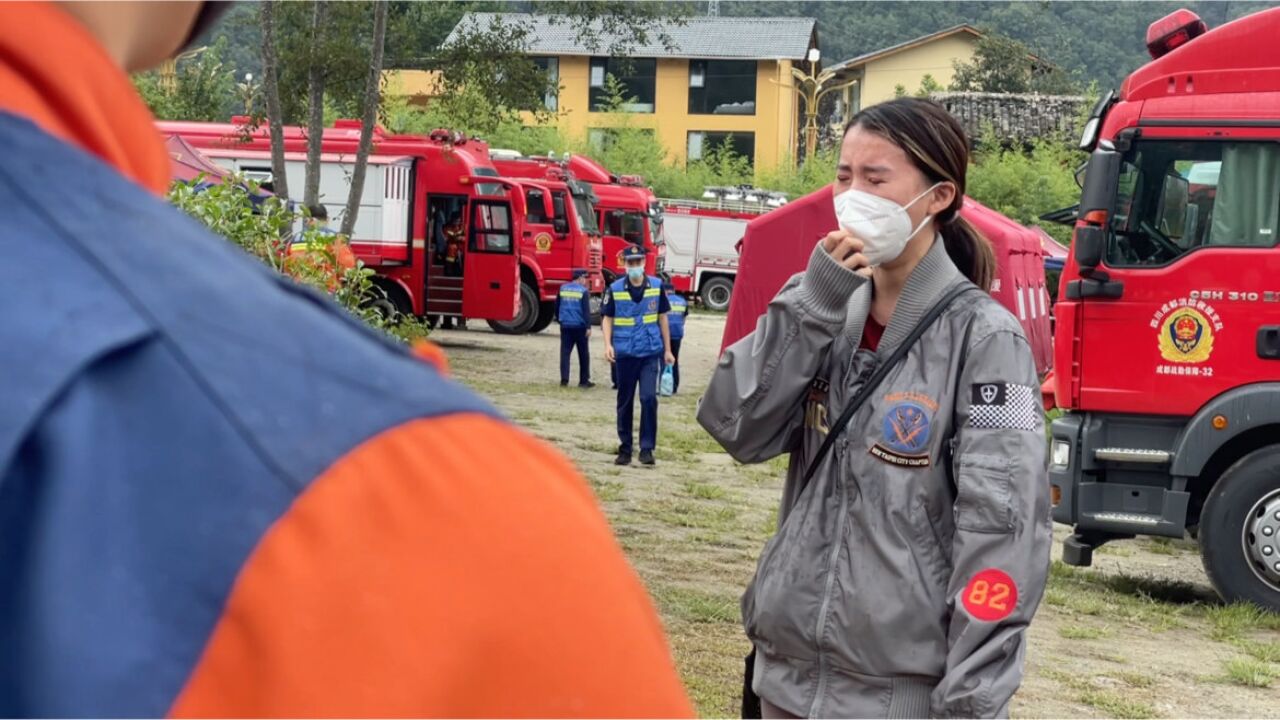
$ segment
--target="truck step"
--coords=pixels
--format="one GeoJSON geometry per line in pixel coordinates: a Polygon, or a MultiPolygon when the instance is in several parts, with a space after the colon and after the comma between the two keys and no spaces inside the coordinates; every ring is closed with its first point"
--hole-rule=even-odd
{"type": "Polygon", "coordinates": [[[1144,449],[1118,448],[1100,448],[1095,451],[1095,459],[1101,461],[1147,464],[1166,464],[1172,459],[1172,454],[1168,451],[1144,449]]]}
{"type": "Polygon", "coordinates": [[[1161,516],[1149,514],[1105,511],[1096,513],[1090,513],[1089,517],[1096,522],[1105,523],[1111,523],[1119,525],[1146,525],[1155,526],[1160,524],[1162,520],[1161,516]]]}

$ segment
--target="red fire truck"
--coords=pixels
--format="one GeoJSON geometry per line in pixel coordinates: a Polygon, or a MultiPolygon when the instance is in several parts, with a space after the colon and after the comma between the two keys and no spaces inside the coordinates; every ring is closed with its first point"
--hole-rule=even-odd
{"type": "Polygon", "coordinates": [[[591,187],[576,180],[565,169],[523,158],[513,151],[491,150],[491,158],[499,173],[522,187],[528,209],[520,242],[521,308],[515,319],[509,322],[489,321],[496,332],[514,334],[540,332],[553,321],[554,302],[561,285],[571,280],[573,269],[588,269],[588,289],[593,295],[593,307],[597,306],[604,287],[602,273],[602,243],[591,187]]]}
{"type": "MultiPolygon", "coordinates": [[[[656,196],[640,176],[619,176],[610,172],[594,159],[580,155],[571,155],[558,162],[578,179],[591,185],[598,199],[596,203],[604,243],[603,252],[604,256],[603,271],[606,283],[624,273],[620,254],[630,244],[642,246],[646,251],[646,273],[655,276],[664,272],[666,251],[663,226],[664,217],[663,210],[656,196]]],[[[543,162],[556,162],[549,158],[533,158],[543,162]]]]}
{"type": "MultiPolygon", "coordinates": [[[[484,143],[443,129],[426,136],[386,134],[377,129],[351,246],[357,257],[375,272],[374,281],[397,311],[420,317],[456,316],[509,322],[517,313],[519,302],[519,271],[515,240],[521,236],[526,208],[522,189],[498,176],[484,143]]],[[[189,122],[157,122],[162,133],[178,136],[223,167],[264,183],[272,178],[268,128],[250,126],[248,118],[236,117],[228,124],[189,122]]],[[[360,122],[342,119],[323,132],[319,197],[335,222],[340,222],[347,202],[350,175],[360,137],[360,122]]],[[[304,184],[307,139],[304,127],[284,127],[286,169],[289,188],[298,193],[304,184]]]]}
{"type": "Polygon", "coordinates": [[[682,294],[698,297],[704,306],[714,311],[728,311],[738,270],[738,249],[749,222],[768,211],[786,204],[786,196],[779,193],[742,186],[738,187],[707,187],[701,201],[675,199],[662,201],[664,212],[665,270],[675,290],[682,294]]]}
{"type": "Polygon", "coordinates": [[[1146,41],[1152,59],[1095,106],[1080,145],[1092,153],[1085,170],[1071,253],[1064,269],[1056,312],[1054,401],[1068,413],[1053,422],[1050,459],[1054,519],[1075,528],[1063,549],[1066,563],[1090,565],[1093,549],[1110,540],[1145,535],[1197,538],[1208,577],[1222,597],[1280,609],[1280,247],[1280,55],[1275,48],[1280,9],[1269,9],[1211,30],[1191,11],[1179,10],[1149,26],[1146,41]]]}

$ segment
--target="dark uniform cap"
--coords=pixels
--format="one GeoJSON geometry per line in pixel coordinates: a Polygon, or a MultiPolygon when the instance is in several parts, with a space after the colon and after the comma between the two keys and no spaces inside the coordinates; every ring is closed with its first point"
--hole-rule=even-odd
{"type": "Polygon", "coordinates": [[[641,259],[645,257],[646,253],[644,249],[640,247],[632,245],[623,250],[622,254],[621,254],[624,261],[636,259],[641,259]]]}

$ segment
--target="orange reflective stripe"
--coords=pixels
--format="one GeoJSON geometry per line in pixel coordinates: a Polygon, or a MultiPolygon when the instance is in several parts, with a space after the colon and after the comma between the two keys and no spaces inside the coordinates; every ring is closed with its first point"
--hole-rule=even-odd
{"type": "Polygon", "coordinates": [[[445,375],[449,375],[449,364],[446,354],[440,346],[428,340],[417,340],[412,347],[413,352],[416,356],[434,366],[438,372],[445,375]]]}
{"type": "Polygon", "coordinates": [[[487,417],[468,415],[415,421],[383,433],[355,449],[311,485],[266,533],[240,573],[201,658],[170,712],[175,716],[454,717],[688,717],[693,713],[673,666],[660,623],[642,586],[627,564],[588,488],[560,453],[507,424],[487,417]]]}

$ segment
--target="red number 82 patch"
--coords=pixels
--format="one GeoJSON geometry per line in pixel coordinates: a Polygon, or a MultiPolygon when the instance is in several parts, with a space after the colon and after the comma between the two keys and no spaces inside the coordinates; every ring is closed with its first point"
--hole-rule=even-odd
{"type": "Polygon", "coordinates": [[[1017,586],[1008,574],[998,569],[989,568],[976,573],[962,592],[962,601],[965,608],[971,616],[980,621],[993,622],[1001,620],[1009,616],[1016,607],[1018,596],[1017,586]]]}

